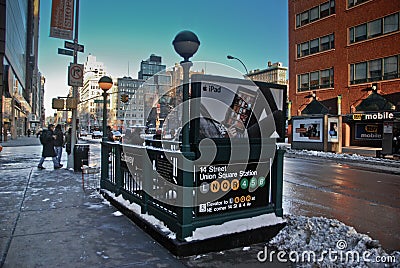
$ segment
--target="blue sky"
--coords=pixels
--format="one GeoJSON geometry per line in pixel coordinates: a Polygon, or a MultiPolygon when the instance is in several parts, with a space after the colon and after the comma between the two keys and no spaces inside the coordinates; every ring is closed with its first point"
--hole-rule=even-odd
{"type": "MultiPolygon", "coordinates": [[[[194,1],[172,0],[168,1],[158,0],[147,1],[129,0],[80,0],[79,33],[79,43],[85,45],[85,52],[79,54],[78,63],[83,63],[89,53],[97,57],[97,60],[104,63],[107,71],[112,77],[120,77],[128,74],[128,61],[130,67],[129,75],[136,79],[140,61],[148,58],[152,53],[162,56],[163,62],[168,67],[181,60],[172,47],[172,41],[177,33],[183,30],[190,30],[196,33],[201,43],[198,51],[191,60],[196,61],[210,61],[228,65],[244,73],[244,68],[238,61],[225,59],[228,54],[232,55],[241,59],[249,70],[266,68],[268,61],[277,62],[283,62],[284,66],[288,66],[288,27],[287,0],[260,0],[244,1],[210,0],[194,1]]],[[[64,48],[64,40],[49,37],[50,25],[51,0],[41,1],[40,14],[39,67],[42,74],[46,77],[45,98],[46,115],[52,115],[51,98],[66,95],[68,91],[67,80],[67,67],[72,60],[71,56],[57,55],[57,48],[64,48]]]]}

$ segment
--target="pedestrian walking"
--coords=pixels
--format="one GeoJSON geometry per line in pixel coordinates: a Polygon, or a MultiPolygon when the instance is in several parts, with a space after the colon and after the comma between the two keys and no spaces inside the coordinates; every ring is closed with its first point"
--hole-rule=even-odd
{"type": "Polygon", "coordinates": [[[27,135],[29,138],[31,134],[31,130],[29,128],[27,131],[27,135]]]}
{"type": "Polygon", "coordinates": [[[62,150],[64,143],[64,135],[62,131],[61,126],[59,123],[55,128],[54,133],[55,137],[54,146],[56,152],[58,164],[58,166],[62,167],[63,165],[61,164],[62,150]]]}
{"type": "Polygon", "coordinates": [[[47,130],[43,129],[41,134],[40,137],[40,141],[43,146],[42,152],[42,156],[39,162],[38,167],[40,169],[45,169],[43,166],[44,161],[46,157],[52,157],[53,165],[54,165],[54,169],[57,169],[61,168],[58,163],[56,156],[56,153],[54,147],[55,136],[53,132],[54,128],[54,124],[49,124],[47,130]]]}
{"type": "Polygon", "coordinates": [[[110,126],[107,126],[106,131],[107,141],[114,141],[112,130],[110,126]]]}
{"type": "Polygon", "coordinates": [[[66,151],[69,156],[71,153],[71,142],[72,132],[72,128],[69,128],[65,135],[65,141],[64,145],[66,146],[66,151]]]}

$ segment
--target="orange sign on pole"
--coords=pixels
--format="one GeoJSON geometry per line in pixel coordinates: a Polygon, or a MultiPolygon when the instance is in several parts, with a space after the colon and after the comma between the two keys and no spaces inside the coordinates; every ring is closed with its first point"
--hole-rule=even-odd
{"type": "Polygon", "coordinates": [[[73,40],[74,13],[74,0],[52,0],[52,11],[51,18],[50,33],[50,37],[58,38],[63,39],[73,40]]]}

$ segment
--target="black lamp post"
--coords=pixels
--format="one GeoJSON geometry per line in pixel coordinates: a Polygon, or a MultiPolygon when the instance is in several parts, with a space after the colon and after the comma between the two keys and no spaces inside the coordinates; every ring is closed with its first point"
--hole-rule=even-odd
{"type": "Polygon", "coordinates": [[[182,152],[190,152],[189,137],[189,101],[189,73],[192,63],[189,59],[197,52],[200,42],[197,36],[193,32],[189,31],[183,31],[178,33],[172,43],[176,52],[184,59],[181,63],[183,70],[183,109],[182,120],[183,124],[182,135],[182,152]]]}
{"type": "Polygon", "coordinates": [[[112,87],[113,83],[111,78],[107,76],[104,76],[100,78],[98,82],[99,86],[103,91],[103,133],[101,151],[101,184],[107,179],[108,173],[108,149],[105,144],[105,141],[107,141],[107,135],[106,131],[107,125],[107,91],[112,87]]]}
{"type": "Polygon", "coordinates": [[[100,78],[98,82],[99,86],[103,91],[103,134],[102,141],[106,141],[107,139],[106,129],[107,127],[107,91],[112,87],[113,83],[113,82],[111,78],[107,76],[104,76],[100,78]]]}
{"type": "Polygon", "coordinates": [[[248,71],[244,63],[238,58],[234,57],[230,55],[229,56],[228,54],[227,59],[236,59],[237,60],[242,64],[246,71],[246,75],[248,75],[248,71]]]}

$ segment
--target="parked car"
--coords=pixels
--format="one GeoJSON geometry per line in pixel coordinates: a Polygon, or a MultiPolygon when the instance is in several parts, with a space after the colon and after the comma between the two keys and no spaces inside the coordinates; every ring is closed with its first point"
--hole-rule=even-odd
{"type": "Polygon", "coordinates": [[[121,141],[122,135],[119,131],[112,131],[114,141],[121,141]]]}
{"type": "Polygon", "coordinates": [[[94,131],[92,134],[92,139],[101,138],[102,138],[103,134],[101,131],[94,131]]]}

